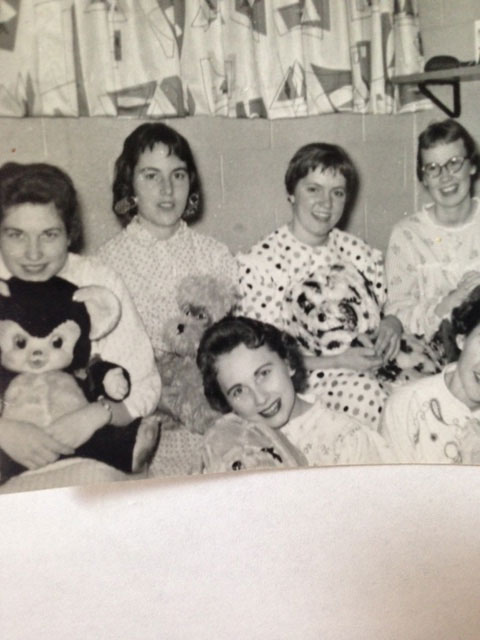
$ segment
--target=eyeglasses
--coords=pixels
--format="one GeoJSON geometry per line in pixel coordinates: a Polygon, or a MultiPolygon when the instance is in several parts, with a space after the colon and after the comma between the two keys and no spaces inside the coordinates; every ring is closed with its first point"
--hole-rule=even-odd
{"type": "Polygon", "coordinates": [[[459,172],[468,158],[460,156],[454,156],[443,164],[436,163],[434,162],[423,165],[422,170],[424,176],[431,178],[435,178],[440,176],[444,168],[446,168],[449,174],[453,174],[459,172]]]}

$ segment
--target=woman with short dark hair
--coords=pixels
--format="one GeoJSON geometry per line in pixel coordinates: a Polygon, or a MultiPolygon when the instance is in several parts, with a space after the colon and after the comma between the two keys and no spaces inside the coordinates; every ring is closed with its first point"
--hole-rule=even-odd
{"type": "Polygon", "coordinates": [[[238,256],[240,275],[240,290],[239,313],[272,324],[294,336],[302,347],[312,390],[324,395],[329,408],[347,413],[376,429],[387,391],[377,377],[379,369],[394,379],[403,367],[389,365],[399,352],[402,324],[395,316],[384,314],[383,307],[387,295],[382,254],[358,238],[337,228],[343,217],[353,206],[358,185],[358,173],[348,154],[339,146],[318,141],[301,147],[290,160],[285,177],[285,185],[292,212],[291,221],[260,241],[248,253],[238,256]]]}

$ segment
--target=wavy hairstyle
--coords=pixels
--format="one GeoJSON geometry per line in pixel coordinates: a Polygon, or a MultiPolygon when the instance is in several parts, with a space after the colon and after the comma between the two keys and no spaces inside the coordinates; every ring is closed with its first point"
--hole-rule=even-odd
{"type": "Polygon", "coordinates": [[[200,343],[197,354],[197,364],[202,376],[205,395],[211,407],[222,413],[227,413],[232,409],[220,388],[217,378],[217,370],[216,363],[219,356],[229,353],[238,346],[243,344],[250,349],[255,349],[265,345],[273,352],[277,353],[282,360],[287,361],[294,373],[292,377],[292,382],[296,392],[301,392],[305,390],[307,382],[307,371],[299,348],[294,338],[285,332],[281,331],[272,325],[253,319],[241,316],[236,317],[228,316],[209,327],[205,332],[200,343]]]}

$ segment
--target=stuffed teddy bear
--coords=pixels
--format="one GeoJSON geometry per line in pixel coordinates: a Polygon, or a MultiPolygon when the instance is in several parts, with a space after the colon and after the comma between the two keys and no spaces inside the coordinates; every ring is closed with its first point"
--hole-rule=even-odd
{"type": "Polygon", "coordinates": [[[159,409],[165,414],[162,429],[184,426],[193,433],[203,434],[221,414],[211,409],[204,395],[201,376],[196,364],[196,355],[200,340],[206,328],[226,315],[231,309],[235,300],[234,288],[226,282],[209,275],[186,276],[179,284],[176,297],[178,314],[168,320],[165,325],[163,335],[166,351],[158,361],[163,383],[159,409]]]}
{"type": "MultiPolygon", "coordinates": [[[[370,283],[352,264],[332,264],[324,269],[311,274],[307,279],[293,284],[286,295],[286,330],[297,339],[305,353],[319,356],[343,353],[351,346],[361,346],[361,334],[369,336],[374,343],[381,317],[380,309],[370,283]]],[[[399,352],[395,358],[382,366],[377,372],[377,379],[388,382],[403,382],[439,372],[439,364],[437,354],[421,340],[410,334],[404,334],[401,339],[399,352]]]]}
{"type": "MultiPolygon", "coordinates": [[[[123,401],[130,391],[130,378],[128,372],[118,365],[95,358],[90,360],[91,340],[102,338],[112,331],[118,322],[121,312],[120,303],[114,294],[103,287],[94,286],[79,288],[58,276],[43,282],[25,281],[15,278],[0,282],[0,391],[2,395],[2,417],[34,424],[49,433],[55,424],[68,429],[68,416],[99,399],[108,408],[108,400],[123,401]]],[[[126,472],[136,471],[142,462],[146,443],[139,436],[140,419],[136,419],[131,424],[121,428],[108,425],[99,427],[90,439],[76,449],[74,455],[99,460],[126,472]]],[[[0,450],[1,478],[5,479],[26,469],[0,450]]],[[[61,440],[58,430],[53,435],[61,440]]],[[[150,438],[157,437],[150,431],[150,438]]]]}

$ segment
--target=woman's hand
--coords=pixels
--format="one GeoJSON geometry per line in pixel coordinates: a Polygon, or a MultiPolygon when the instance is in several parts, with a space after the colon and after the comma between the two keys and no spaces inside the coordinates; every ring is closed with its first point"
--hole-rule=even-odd
{"type": "Polygon", "coordinates": [[[60,455],[72,455],[73,449],[66,444],[62,443],[38,427],[30,423],[3,419],[0,419],[0,447],[15,461],[31,470],[40,468],[57,460],[60,455]]]}
{"type": "Polygon", "coordinates": [[[350,347],[344,352],[335,356],[336,360],[336,367],[341,368],[347,368],[359,371],[373,371],[380,367],[383,363],[382,358],[376,354],[374,347],[364,346],[359,347],[350,347]]]}
{"type": "Polygon", "coordinates": [[[82,408],[58,418],[47,428],[50,435],[57,440],[74,449],[86,442],[97,430],[110,422],[112,414],[111,409],[108,408],[108,403],[98,402],[94,402],[82,408]]]}
{"type": "Polygon", "coordinates": [[[400,346],[400,341],[403,331],[403,326],[399,319],[392,315],[388,315],[381,320],[379,326],[375,342],[375,353],[386,362],[394,358],[398,353],[400,346]]]}
{"type": "Polygon", "coordinates": [[[475,287],[480,285],[480,272],[476,270],[471,270],[464,273],[457,287],[457,291],[459,291],[465,298],[475,287]]]}
{"type": "Polygon", "coordinates": [[[450,315],[453,309],[461,304],[466,299],[473,289],[480,285],[480,271],[471,270],[466,272],[462,277],[456,289],[452,290],[445,296],[442,299],[435,308],[435,313],[441,318],[443,318],[450,315]]]}

